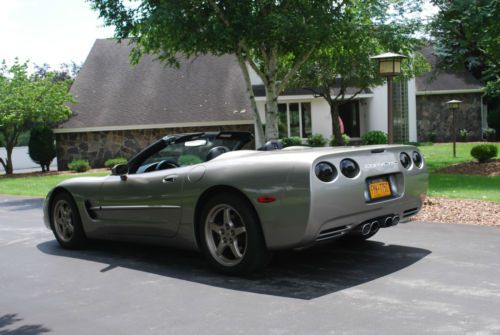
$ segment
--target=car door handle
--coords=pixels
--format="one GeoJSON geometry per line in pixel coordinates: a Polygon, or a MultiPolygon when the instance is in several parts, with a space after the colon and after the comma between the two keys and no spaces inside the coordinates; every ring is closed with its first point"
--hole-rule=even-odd
{"type": "Polygon", "coordinates": [[[163,183],[172,183],[176,181],[177,177],[178,176],[168,176],[163,178],[163,183]]]}

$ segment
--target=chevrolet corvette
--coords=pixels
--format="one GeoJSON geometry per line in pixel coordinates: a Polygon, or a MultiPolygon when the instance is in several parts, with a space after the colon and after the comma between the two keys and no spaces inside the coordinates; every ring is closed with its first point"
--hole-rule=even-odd
{"type": "Polygon", "coordinates": [[[247,274],[264,268],[274,250],[306,247],[340,238],[362,241],[375,235],[380,229],[394,226],[419,212],[426,196],[428,175],[425,162],[417,147],[406,145],[384,145],[312,148],[299,146],[281,149],[278,142],[269,143],[259,150],[243,150],[254,139],[249,132],[207,132],[171,135],[161,138],[130,159],[128,163],[115,166],[109,176],[72,178],[62,182],[49,192],[44,203],[44,221],[62,247],[74,249],[83,247],[88,239],[108,239],[153,243],[200,250],[215,269],[227,274],[247,274]]]}

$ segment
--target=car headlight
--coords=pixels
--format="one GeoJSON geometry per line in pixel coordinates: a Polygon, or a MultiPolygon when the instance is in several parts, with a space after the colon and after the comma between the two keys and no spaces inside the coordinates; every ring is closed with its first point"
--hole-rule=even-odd
{"type": "Polygon", "coordinates": [[[423,159],[421,155],[421,154],[416,151],[415,150],[412,154],[412,158],[415,165],[420,168],[423,164],[423,159]]]}
{"type": "Polygon", "coordinates": [[[324,182],[330,182],[334,180],[337,175],[337,171],[335,167],[331,164],[327,162],[321,162],[316,165],[315,169],[315,173],[318,178],[319,179],[324,182]]]}
{"type": "Polygon", "coordinates": [[[400,161],[403,167],[407,169],[409,169],[411,166],[412,162],[410,157],[407,153],[403,152],[401,153],[400,154],[400,161]]]}
{"type": "Polygon", "coordinates": [[[360,170],[358,165],[354,160],[350,159],[345,159],[340,162],[340,169],[343,175],[349,178],[353,178],[357,176],[358,175],[360,170]]]}

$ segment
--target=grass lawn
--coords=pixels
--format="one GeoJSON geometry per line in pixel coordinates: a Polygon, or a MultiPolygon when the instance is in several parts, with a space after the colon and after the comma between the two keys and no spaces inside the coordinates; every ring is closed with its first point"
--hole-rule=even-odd
{"type": "Polygon", "coordinates": [[[0,179],[0,194],[5,194],[29,196],[36,196],[45,197],[49,190],[62,181],[71,178],[83,176],[102,176],[108,174],[104,172],[95,172],[93,173],[84,173],[66,174],[56,175],[40,176],[18,177],[11,178],[2,176],[0,179]]]}
{"type": "MultiPolygon", "coordinates": [[[[470,154],[472,147],[486,142],[482,142],[480,143],[457,143],[456,150],[456,158],[453,158],[453,147],[452,143],[439,143],[431,145],[420,146],[419,148],[425,159],[428,167],[431,171],[437,169],[450,165],[471,161],[475,160],[470,154]]],[[[489,143],[494,144],[498,147],[500,153],[500,143],[489,143]]]]}
{"type": "Polygon", "coordinates": [[[428,196],[441,197],[485,200],[497,202],[500,202],[500,176],[489,177],[449,174],[443,174],[431,173],[429,179],[429,187],[428,196]]]}
{"type": "MultiPolygon", "coordinates": [[[[429,186],[429,196],[485,200],[500,202],[500,176],[496,176],[492,177],[434,173],[433,171],[446,166],[475,160],[470,154],[472,147],[480,143],[457,143],[457,157],[453,159],[453,154],[452,143],[441,143],[427,146],[420,146],[419,148],[424,156],[428,167],[430,171],[429,186]]],[[[498,146],[500,152],[500,147],[499,143],[492,143],[498,146]]]]}

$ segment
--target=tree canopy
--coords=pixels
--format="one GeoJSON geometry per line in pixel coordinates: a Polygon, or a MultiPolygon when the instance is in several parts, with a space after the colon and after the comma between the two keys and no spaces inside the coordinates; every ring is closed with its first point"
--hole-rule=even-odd
{"type": "Polygon", "coordinates": [[[337,21],[342,17],[343,11],[350,1],[320,0],[277,1],[271,0],[192,0],[188,1],[166,0],[141,0],[137,6],[126,6],[130,2],[123,0],[89,0],[107,24],[116,26],[115,36],[120,39],[132,37],[135,47],[132,53],[132,59],[137,62],[143,53],[155,54],[169,65],[176,65],[179,55],[188,57],[209,53],[217,55],[228,54],[236,55],[244,75],[259,130],[261,129],[261,122],[254,99],[247,64],[256,72],[264,84],[266,92],[266,139],[275,139],[278,135],[277,97],[286,87],[290,79],[316,48],[334,33],[337,21]]]}
{"type": "Polygon", "coordinates": [[[414,36],[420,27],[420,20],[410,18],[410,14],[420,10],[417,2],[400,1],[396,4],[382,1],[355,1],[346,9],[336,35],[316,50],[310,58],[301,68],[293,79],[292,85],[296,87],[305,87],[323,98],[329,103],[332,117],[334,138],[338,145],[342,145],[342,137],[340,133],[338,107],[354,98],[367,88],[383,84],[384,80],[379,74],[377,63],[369,58],[382,52],[393,51],[410,56],[407,60],[403,61],[403,78],[409,78],[428,69],[427,62],[416,50],[422,42],[414,36]],[[355,91],[346,96],[348,88],[355,91]]]}
{"type": "Polygon", "coordinates": [[[433,4],[440,9],[430,25],[430,30],[436,44],[436,52],[441,60],[440,67],[447,69],[465,69],[472,73],[475,77],[488,85],[489,96],[500,93],[500,0],[432,0],[433,4]]]}
{"type": "Polygon", "coordinates": [[[13,173],[13,169],[11,157],[12,151],[17,142],[20,135],[35,124],[53,125],[70,117],[71,110],[64,104],[68,102],[76,103],[69,93],[67,81],[60,81],[54,80],[55,74],[48,74],[41,79],[28,73],[28,62],[22,63],[16,60],[10,67],[3,61],[0,67],[0,133],[7,152],[7,159],[0,158],[0,162],[3,166],[7,174],[13,173]]]}

